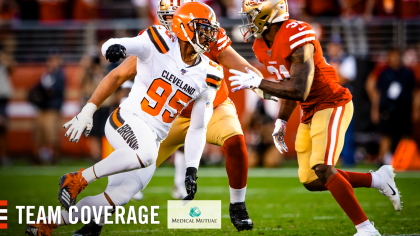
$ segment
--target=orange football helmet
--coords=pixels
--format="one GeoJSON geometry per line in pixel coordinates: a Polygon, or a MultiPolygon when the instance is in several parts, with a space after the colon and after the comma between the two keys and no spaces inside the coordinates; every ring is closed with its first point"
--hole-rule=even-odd
{"type": "Polygon", "coordinates": [[[217,20],[216,16],[213,10],[207,5],[202,3],[196,2],[188,2],[183,5],[176,10],[174,14],[171,28],[173,33],[181,40],[190,42],[194,48],[197,53],[203,53],[210,50],[209,45],[213,42],[217,42],[217,36],[219,29],[219,24],[217,20]],[[200,45],[200,37],[204,37],[207,45],[200,45]]]}
{"type": "Polygon", "coordinates": [[[246,43],[250,39],[253,35],[257,38],[261,38],[264,31],[273,23],[285,21],[289,19],[287,0],[244,0],[241,11],[239,14],[242,18],[243,24],[239,27],[242,34],[246,43]]]}
{"type": "Polygon", "coordinates": [[[172,20],[168,20],[166,16],[173,16],[174,12],[182,5],[185,3],[190,2],[195,0],[160,0],[159,5],[159,9],[157,12],[158,19],[161,25],[165,27],[168,31],[172,31],[171,26],[172,20]]]}

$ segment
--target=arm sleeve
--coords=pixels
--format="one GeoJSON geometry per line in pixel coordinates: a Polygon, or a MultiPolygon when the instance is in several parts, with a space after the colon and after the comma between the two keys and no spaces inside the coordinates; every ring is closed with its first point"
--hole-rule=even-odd
{"type": "Polygon", "coordinates": [[[150,58],[152,51],[152,43],[148,37],[147,38],[147,34],[143,34],[138,36],[130,38],[114,38],[110,39],[103,44],[101,50],[104,57],[106,56],[106,52],[110,45],[118,44],[123,45],[126,49],[126,54],[135,56],[141,60],[144,61],[150,58]]]}
{"type": "Polygon", "coordinates": [[[131,89],[133,86],[134,82],[130,80],[128,80],[124,82],[120,87],[124,89],[124,88],[131,89]]]}
{"type": "Polygon", "coordinates": [[[194,103],[193,109],[192,109],[190,126],[187,132],[185,140],[185,150],[186,168],[191,167],[198,168],[199,164],[206,141],[206,137],[207,125],[213,113],[213,103],[215,96],[217,90],[210,88],[200,96],[194,103]]]}

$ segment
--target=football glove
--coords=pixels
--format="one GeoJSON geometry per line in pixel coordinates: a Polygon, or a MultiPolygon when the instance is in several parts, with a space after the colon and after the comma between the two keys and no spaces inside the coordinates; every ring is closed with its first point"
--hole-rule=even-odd
{"type": "Polygon", "coordinates": [[[235,92],[244,89],[253,89],[258,88],[261,83],[262,79],[262,78],[258,76],[255,72],[249,69],[247,69],[247,73],[243,73],[243,72],[232,69],[228,71],[236,76],[232,76],[228,78],[230,79],[228,80],[233,81],[231,83],[232,88],[233,86],[232,92],[235,92]],[[233,87],[235,86],[237,86],[238,87],[233,87]]]}
{"type": "Polygon", "coordinates": [[[186,175],[185,182],[186,190],[188,194],[183,200],[193,200],[194,198],[194,196],[197,191],[197,184],[196,180],[198,179],[197,175],[196,177],[197,169],[193,167],[188,167],[186,171],[186,175]]]}
{"type": "Polygon", "coordinates": [[[75,142],[76,144],[79,140],[84,130],[86,138],[89,134],[93,126],[93,115],[96,110],[97,110],[97,106],[96,105],[92,103],[87,103],[83,108],[81,112],[77,115],[70,121],[63,126],[66,130],[69,126],[70,127],[65,134],[65,138],[70,136],[70,142],[75,142]]]}
{"type": "Polygon", "coordinates": [[[109,46],[106,52],[106,59],[113,63],[117,62],[121,59],[127,58],[126,57],[126,48],[123,46],[119,44],[116,44],[109,46]]]}
{"type": "Polygon", "coordinates": [[[286,131],[286,121],[279,119],[277,119],[275,124],[275,128],[272,135],[276,147],[279,151],[281,153],[288,152],[288,149],[285,143],[284,138],[286,131]]]}

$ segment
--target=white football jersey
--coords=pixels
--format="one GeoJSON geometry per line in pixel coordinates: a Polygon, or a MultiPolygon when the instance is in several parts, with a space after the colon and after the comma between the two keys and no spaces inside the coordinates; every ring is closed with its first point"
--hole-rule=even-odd
{"type": "MultiPolygon", "coordinates": [[[[220,84],[223,77],[223,70],[218,64],[212,61],[207,57],[200,54],[197,59],[199,62],[193,66],[189,66],[184,63],[181,57],[180,47],[177,38],[172,36],[163,26],[152,26],[134,38],[111,39],[104,44],[105,48],[114,44],[122,44],[126,49],[127,55],[132,55],[137,56],[137,72],[132,89],[128,97],[120,106],[122,109],[128,109],[148,123],[151,128],[155,131],[159,139],[162,140],[166,137],[173,122],[185,107],[191,102],[203,96],[208,96],[208,91],[217,89],[220,84]]],[[[208,102],[208,106],[212,106],[213,98],[208,102]]]]}

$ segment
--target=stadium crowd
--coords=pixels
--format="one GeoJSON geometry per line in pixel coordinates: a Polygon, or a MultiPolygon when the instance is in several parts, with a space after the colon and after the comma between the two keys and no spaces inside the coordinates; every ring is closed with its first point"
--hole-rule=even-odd
{"type": "MultiPolygon", "coordinates": [[[[15,19],[27,19],[45,21],[55,21],[71,19],[78,20],[107,19],[122,18],[155,18],[154,12],[157,7],[157,2],[152,0],[46,0],[5,0],[0,2],[0,21],[5,21],[15,19]]],[[[307,17],[340,17],[354,20],[358,17],[362,17],[365,20],[370,20],[374,17],[396,17],[406,19],[418,17],[420,14],[420,3],[416,0],[325,0],[321,1],[301,0],[288,0],[289,9],[292,18],[299,16],[300,19],[307,17]]],[[[219,17],[238,18],[237,14],[241,7],[242,0],[201,0],[205,3],[211,6],[219,17]]]]}

